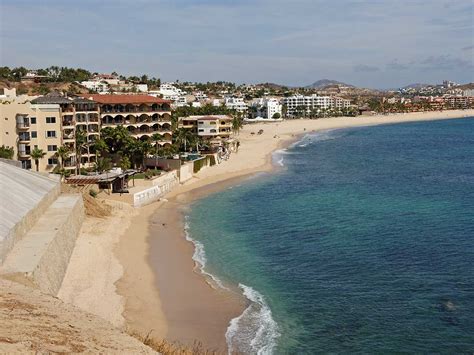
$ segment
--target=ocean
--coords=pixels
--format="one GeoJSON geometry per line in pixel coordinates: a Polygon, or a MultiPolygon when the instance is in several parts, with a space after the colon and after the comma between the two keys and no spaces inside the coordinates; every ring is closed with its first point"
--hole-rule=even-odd
{"type": "Polygon", "coordinates": [[[248,307],[242,315],[232,320],[226,335],[230,351],[265,354],[362,353],[474,353],[474,119],[470,118],[333,130],[309,134],[290,147],[274,154],[275,171],[250,178],[237,185],[194,202],[186,213],[186,236],[197,244],[194,257],[218,285],[242,293],[248,300],[248,307]]]}

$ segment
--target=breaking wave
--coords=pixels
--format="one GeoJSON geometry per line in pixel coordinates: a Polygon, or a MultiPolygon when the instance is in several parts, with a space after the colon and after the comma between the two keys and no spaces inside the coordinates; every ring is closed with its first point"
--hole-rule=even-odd
{"type": "Polygon", "coordinates": [[[232,319],[226,333],[229,354],[234,353],[271,354],[277,344],[277,339],[280,335],[278,329],[278,325],[272,317],[272,313],[262,294],[250,287],[239,283],[239,286],[242,290],[245,297],[250,301],[249,305],[240,316],[232,319]]]}

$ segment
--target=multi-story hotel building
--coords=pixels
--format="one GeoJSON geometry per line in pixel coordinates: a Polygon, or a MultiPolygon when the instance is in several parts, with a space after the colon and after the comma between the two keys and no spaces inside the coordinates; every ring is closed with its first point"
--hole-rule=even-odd
{"type": "MultiPolygon", "coordinates": [[[[99,138],[100,127],[98,105],[93,101],[76,97],[72,98],[63,96],[57,94],[41,96],[31,101],[32,108],[40,111],[44,111],[55,106],[59,115],[57,136],[60,144],[56,148],[62,145],[67,146],[70,152],[69,157],[64,164],[64,169],[75,169],[78,167],[92,167],[95,162],[95,154],[91,151],[91,147],[95,141],[99,138]],[[80,147],[76,147],[76,134],[80,133],[84,136],[84,142],[80,147]],[[77,151],[80,156],[75,155],[77,151]]],[[[46,132],[46,137],[50,138],[51,133],[46,132]]]]}
{"type": "Polygon", "coordinates": [[[172,145],[171,105],[171,101],[147,95],[104,95],[96,94],[94,95],[84,95],[85,99],[91,100],[97,103],[99,107],[101,128],[108,127],[115,127],[121,125],[127,128],[131,135],[137,139],[146,140],[151,139],[156,132],[162,136],[162,140],[158,142],[161,146],[172,145]]]}
{"type": "MultiPolygon", "coordinates": [[[[38,161],[39,171],[50,172],[58,165],[58,159],[56,155],[58,148],[64,145],[69,147],[69,156],[64,163],[64,167],[71,170],[75,169],[79,158],[76,157],[76,142],[75,138],[76,130],[82,130],[86,138],[86,143],[93,143],[99,134],[99,126],[97,106],[94,102],[78,98],[69,98],[56,93],[52,93],[41,97],[29,97],[6,102],[1,105],[2,138],[0,143],[14,148],[15,154],[14,158],[22,163],[22,167],[28,169],[36,167],[31,154],[35,147],[47,154],[38,161]]],[[[94,162],[95,156],[87,151],[90,144],[85,144],[80,150],[82,166],[89,166],[94,162]]]]}
{"type": "Polygon", "coordinates": [[[283,99],[283,103],[287,108],[287,115],[292,116],[296,114],[299,107],[305,107],[309,111],[316,109],[316,110],[333,108],[338,109],[346,108],[350,107],[350,100],[344,99],[339,97],[331,96],[322,96],[314,95],[308,96],[298,95],[294,95],[283,99]]]}
{"type": "Polygon", "coordinates": [[[220,143],[221,141],[230,137],[232,133],[232,126],[233,118],[226,115],[212,115],[208,116],[196,116],[180,117],[178,121],[178,127],[188,129],[205,139],[214,141],[212,143],[220,143]]]}

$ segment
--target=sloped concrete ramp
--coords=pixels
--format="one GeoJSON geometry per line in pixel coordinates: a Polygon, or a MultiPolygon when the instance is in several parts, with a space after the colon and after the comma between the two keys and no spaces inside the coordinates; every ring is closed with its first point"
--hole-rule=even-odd
{"type": "Polygon", "coordinates": [[[32,227],[43,213],[60,194],[60,182],[41,175],[37,173],[31,172],[0,161],[0,266],[7,254],[13,247],[32,227]]]}
{"type": "Polygon", "coordinates": [[[84,218],[84,209],[82,196],[77,194],[62,194],[46,210],[36,223],[21,240],[16,243],[0,268],[0,273],[5,277],[30,286],[38,288],[49,294],[56,295],[60,288],[80,229],[84,218]]]}

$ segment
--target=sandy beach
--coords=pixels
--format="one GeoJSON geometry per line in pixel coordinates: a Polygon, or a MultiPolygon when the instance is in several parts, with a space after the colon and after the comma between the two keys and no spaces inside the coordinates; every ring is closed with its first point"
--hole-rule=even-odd
{"type": "Polygon", "coordinates": [[[94,244],[87,244],[86,236],[81,235],[71,262],[73,272],[68,273],[61,295],[80,307],[89,311],[93,310],[116,324],[122,324],[122,315],[128,328],[143,334],[152,331],[152,336],[191,345],[196,340],[200,340],[206,348],[226,351],[225,334],[229,321],[240,314],[246,306],[245,300],[237,293],[211,287],[196,267],[192,258],[194,246],[184,238],[183,208],[195,199],[234,183],[242,177],[272,169],[271,152],[283,148],[303,134],[322,130],[407,122],[474,116],[474,110],[453,111],[375,116],[330,118],[315,120],[291,120],[275,123],[261,123],[245,125],[237,137],[240,142],[239,152],[232,154],[229,160],[200,172],[193,178],[169,193],[166,197],[167,201],[158,202],[122,215],[114,228],[103,232],[107,235],[113,234],[117,239],[107,245],[113,251],[105,256],[119,264],[112,268],[118,272],[108,272],[100,282],[100,286],[92,287],[84,276],[95,277],[103,269],[110,266],[83,261],[88,259],[94,244]],[[264,131],[262,135],[256,134],[260,129],[264,131]]]}

